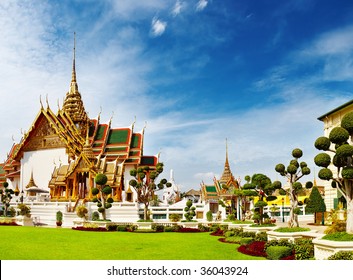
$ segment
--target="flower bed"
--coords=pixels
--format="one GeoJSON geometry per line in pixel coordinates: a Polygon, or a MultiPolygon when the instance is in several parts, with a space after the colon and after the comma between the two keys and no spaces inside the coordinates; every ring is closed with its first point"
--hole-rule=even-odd
{"type": "Polygon", "coordinates": [[[0,226],[19,226],[16,222],[10,221],[12,222],[0,222],[0,226]]]}
{"type": "Polygon", "coordinates": [[[238,249],[238,252],[240,252],[247,255],[262,257],[267,257],[267,255],[265,251],[265,246],[266,242],[264,241],[254,241],[249,244],[245,245],[241,245],[238,249]]]}
{"type": "Polygon", "coordinates": [[[215,236],[223,236],[224,235],[224,231],[221,229],[217,229],[217,230],[211,233],[210,235],[215,236]]]}
{"type": "Polygon", "coordinates": [[[197,228],[189,228],[185,227],[187,228],[181,228],[176,232],[185,233],[189,233],[194,232],[192,233],[199,232],[203,232],[197,228]]]}
{"type": "Polygon", "coordinates": [[[86,231],[104,232],[109,231],[106,228],[102,227],[95,227],[97,228],[92,227],[76,226],[77,227],[72,227],[73,230],[86,231]]]}
{"type": "Polygon", "coordinates": [[[14,217],[0,217],[0,225],[3,226],[18,226],[20,225],[16,223],[16,218],[14,217]]]}

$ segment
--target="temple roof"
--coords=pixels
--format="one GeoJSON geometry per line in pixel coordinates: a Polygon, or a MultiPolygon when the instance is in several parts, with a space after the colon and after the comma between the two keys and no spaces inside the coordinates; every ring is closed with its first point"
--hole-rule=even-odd
{"type": "Polygon", "coordinates": [[[73,58],[72,77],[69,90],[66,94],[66,95],[63,106],[63,110],[68,113],[74,123],[83,123],[87,122],[88,118],[87,114],[84,107],[80,92],[79,92],[76,78],[75,55],[75,44],[74,42],[73,58]]]}
{"type": "Polygon", "coordinates": [[[227,185],[226,184],[231,181],[235,181],[234,177],[230,169],[230,167],[228,159],[228,150],[227,139],[226,141],[226,158],[223,172],[221,178],[219,180],[220,185],[222,186],[223,184],[227,185]]]}

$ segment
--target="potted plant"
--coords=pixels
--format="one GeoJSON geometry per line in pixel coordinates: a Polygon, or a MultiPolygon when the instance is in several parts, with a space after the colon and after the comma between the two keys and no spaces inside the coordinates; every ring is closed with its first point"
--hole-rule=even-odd
{"type": "Polygon", "coordinates": [[[56,224],[57,226],[61,226],[62,224],[63,217],[63,213],[61,211],[57,211],[56,214],[56,224]]]}

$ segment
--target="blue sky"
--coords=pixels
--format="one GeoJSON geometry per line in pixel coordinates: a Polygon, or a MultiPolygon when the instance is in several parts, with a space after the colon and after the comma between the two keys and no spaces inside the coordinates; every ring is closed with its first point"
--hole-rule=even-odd
{"type": "Polygon", "coordinates": [[[184,190],[199,188],[200,182],[211,183],[214,176],[219,177],[224,169],[226,138],[228,139],[229,160],[233,175],[242,179],[248,174],[265,173],[274,180],[280,179],[274,172],[275,165],[280,162],[287,164],[291,158],[292,149],[298,147],[304,151],[303,158],[314,172],[313,157],[318,153],[313,146],[315,139],[323,134],[323,124],[316,118],[353,98],[353,5],[352,1],[314,0],[261,1],[241,0],[177,0],[121,1],[117,0],[27,1],[0,1],[0,29],[2,36],[0,43],[0,95],[3,106],[1,112],[0,156],[4,159],[14,140],[19,142],[22,131],[28,130],[40,108],[40,96],[44,101],[47,95],[51,108],[56,109],[61,104],[69,86],[71,76],[73,33],[76,32],[76,66],[79,89],[89,116],[94,119],[102,109],[101,122],[108,122],[111,117],[113,126],[128,126],[136,120],[135,130],[141,130],[146,124],[144,152],[148,155],[161,154],[161,161],[165,163],[165,177],[169,178],[169,170],[173,168],[175,181],[184,190]]]}

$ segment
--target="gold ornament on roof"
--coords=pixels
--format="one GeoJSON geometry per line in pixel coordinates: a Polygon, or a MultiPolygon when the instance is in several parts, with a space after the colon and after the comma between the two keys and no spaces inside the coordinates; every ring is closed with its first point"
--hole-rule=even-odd
{"type": "Polygon", "coordinates": [[[78,89],[78,86],[76,78],[75,61],[75,47],[76,43],[75,36],[74,37],[73,59],[72,78],[70,88],[66,95],[63,106],[63,110],[66,111],[71,118],[74,123],[80,123],[87,122],[88,118],[86,111],[85,111],[81,95],[78,89]]]}

